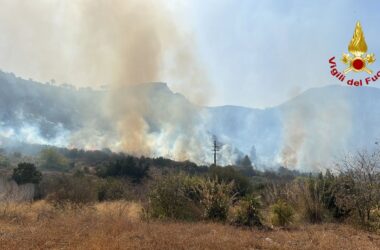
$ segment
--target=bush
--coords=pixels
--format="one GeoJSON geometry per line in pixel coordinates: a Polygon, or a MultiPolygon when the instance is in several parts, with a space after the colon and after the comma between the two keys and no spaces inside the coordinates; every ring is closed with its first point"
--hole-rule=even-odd
{"type": "Polygon", "coordinates": [[[369,229],[376,231],[380,233],[380,206],[373,208],[371,212],[370,217],[372,218],[370,222],[369,223],[369,229]]]}
{"type": "Polygon", "coordinates": [[[260,197],[248,196],[249,197],[244,197],[238,204],[235,212],[232,216],[232,223],[239,226],[244,226],[251,227],[256,226],[260,227],[263,225],[262,222],[260,210],[261,206],[260,197]]]}
{"type": "Polygon", "coordinates": [[[99,201],[114,200],[126,199],[128,196],[128,189],[126,183],[122,180],[117,179],[113,178],[108,178],[100,184],[98,191],[98,197],[99,201]]]}
{"type": "Polygon", "coordinates": [[[313,223],[321,223],[325,218],[328,213],[325,207],[324,199],[326,190],[326,186],[322,174],[317,178],[310,177],[306,180],[303,180],[298,182],[299,187],[298,191],[301,199],[299,202],[302,207],[303,216],[308,222],[313,223]]]}
{"type": "Polygon", "coordinates": [[[351,211],[351,210],[339,205],[337,201],[337,192],[335,192],[339,190],[339,178],[337,178],[333,175],[331,173],[328,169],[325,175],[320,175],[320,180],[322,176],[324,190],[323,191],[323,202],[325,206],[330,212],[333,218],[338,220],[342,220],[348,217],[351,211]]]}
{"type": "Polygon", "coordinates": [[[15,180],[18,185],[29,183],[32,183],[37,184],[41,181],[42,177],[42,176],[41,172],[37,170],[34,164],[30,163],[19,163],[17,169],[16,167],[13,171],[12,179],[15,180]]]}
{"type": "Polygon", "coordinates": [[[350,214],[356,223],[365,227],[370,227],[377,218],[373,217],[372,211],[380,206],[380,151],[372,153],[364,152],[359,152],[354,155],[348,155],[338,166],[340,174],[336,181],[336,186],[334,194],[336,198],[336,203],[346,211],[350,211],[350,214]]]}
{"type": "Polygon", "coordinates": [[[274,201],[284,200],[302,216],[302,218],[311,223],[320,223],[327,219],[336,218],[344,216],[344,209],[336,204],[334,194],[333,196],[334,182],[321,174],[319,176],[299,177],[294,180],[290,183],[278,185],[275,185],[267,187],[264,197],[266,200],[267,204],[274,203],[274,201]]]}
{"type": "Polygon", "coordinates": [[[275,225],[282,226],[286,226],[290,225],[293,221],[294,217],[294,212],[291,206],[290,206],[285,202],[281,200],[278,200],[272,207],[272,223],[275,225]]]}
{"type": "Polygon", "coordinates": [[[98,182],[93,178],[85,176],[80,177],[78,176],[63,175],[59,176],[52,176],[42,180],[40,187],[42,194],[47,200],[55,205],[63,205],[67,203],[72,203],[80,205],[82,204],[94,202],[98,200],[98,182]]]}
{"type": "Polygon", "coordinates": [[[53,148],[46,148],[40,152],[40,154],[41,168],[49,170],[51,170],[66,171],[70,169],[70,165],[68,159],[61,154],[56,150],[53,148]]]}
{"type": "Polygon", "coordinates": [[[208,219],[220,221],[225,221],[227,218],[229,209],[235,196],[233,192],[234,185],[233,182],[227,184],[217,180],[205,179],[198,177],[181,175],[169,175],[156,183],[151,189],[149,196],[149,201],[148,213],[151,217],[160,218],[167,218],[185,220],[191,220],[208,219]]]}
{"type": "Polygon", "coordinates": [[[181,175],[169,175],[156,183],[151,189],[149,196],[149,200],[148,215],[155,218],[165,218],[185,220],[197,220],[201,218],[202,212],[199,201],[199,195],[197,192],[196,187],[200,181],[198,178],[181,175]]]}
{"type": "Polygon", "coordinates": [[[140,182],[148,173],[149,168],[149,164],[147,160],[143,157],[139,159],[131,156],[120,156],[115,160],[111,162],[106,166],[97,170],[97,175],[101,177],[131,177],[134,182],[140,182]]]}
{"type": "Polygon", "coordinates": [[[211,179],[207,179],[200,182],[199,190],[201,197],[201,203],[204,207],[204,211],[203,216],[207,219],[221,221],[225,221],[227,218],[229,209],[236,195],[237,194],[233,194],[234,182],[227,183],[223,182],[219,182],[217,179],[213,180],[211,179]]]}
{"type": "Polygon", "coordinates": [[[210,171],[210,177],[214,179],[216,179],[222,182],[228,183],[232,181],[235,183],[233,192],[234,191],[237,195],[241,196],[244,196],[252,191],[252,185],[248,177],[244,175],[233,167],[231,166],[224,167],[212,166],[209,171],[210,171]]]}
{"type": "Polygon", "coordinates": [[[6,156],[0,155],[0,168],[9,168],[11,165],[10,161],[6,156]]]}

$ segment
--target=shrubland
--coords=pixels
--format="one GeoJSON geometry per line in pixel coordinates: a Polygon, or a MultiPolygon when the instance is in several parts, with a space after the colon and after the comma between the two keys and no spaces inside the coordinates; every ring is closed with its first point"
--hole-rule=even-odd
{"type": "Polygon", "coordinates": [[[130,217],[131,204],[133,204],[134,213],[133,217],[140,223],[185,223],[192,222],[228,226],[241,230],[247,229],[268,232],[279,230],[297,230],[308,225],[348,225],[357,229],[376,233],[380,233],[380,154],[363,152],[348,156],[337,164],[334,170],[321,173],[302,173],[284,168],[270,171],[248,170],[248,166],[199,166],[190,162],[178,162],[163,158],[136,157],[104,151],[90,151],[59,149],[52,148],[27,162],[24,157],[3,154],[2,157],[16,166],[4,165],[0,182],[0,221],[30,221],[34,223],[72,216],[73,213],[91,218],[101,211],[103,216],[107,216],[123,218],[130,217]],[[47,160],[51,166],[46,167],[47,160]]]}

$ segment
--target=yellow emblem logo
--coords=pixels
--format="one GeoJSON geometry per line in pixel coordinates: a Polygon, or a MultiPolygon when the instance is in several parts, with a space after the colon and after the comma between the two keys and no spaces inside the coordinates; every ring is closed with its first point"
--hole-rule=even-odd
{"type": "Polygon", "coordinates": [[[357,22],[354,33],[353,37],[348,46],[348,50],[350,54],[343,53],[342,62],[349,66],[343,71],[344,75],[352,71],[357,72],[361,72],[363,71],[369,74],[373,74],[371,70],[367,68],[367,65],[371,64],[375,62],[375,58],[374,54],[367,54],[367,46],[360,22],[357,22]]]}

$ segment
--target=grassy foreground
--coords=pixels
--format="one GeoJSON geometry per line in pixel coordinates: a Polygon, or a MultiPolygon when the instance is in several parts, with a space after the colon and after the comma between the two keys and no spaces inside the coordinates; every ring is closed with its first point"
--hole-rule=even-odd
{"type": "Polygon", "coordinates": [[[288,230],[280,229],[274,229],[269,231],[251,230],[246,230],[226,225],[202,222],[198,223],[147,221],[140,221],[141,207],[138,203],[124,202],[115,202],[99,203],[93,206],[88,206],[80,209],[69,207],[58,209],[52,207],[43,200],[32,204],[2,204],[0,211],[0,249],[7,249],[380,249],[380,235],[358,230],[346,225],[328,224],[304,226],[288,230]]]}

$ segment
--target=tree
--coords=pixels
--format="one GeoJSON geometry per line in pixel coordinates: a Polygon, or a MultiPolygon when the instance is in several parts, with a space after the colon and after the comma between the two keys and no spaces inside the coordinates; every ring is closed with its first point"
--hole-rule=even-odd
{"type": "Polygon", "coordinates": [[[366,225],[370,223],[371,219],[371,210],[380,206],[380,152],[371,153],[365,152],[358,152],[357,154],[346,157],[341,164],[337,164],[340,170],[340,174],[335,192],[337,204],[347,210],[355,211],[359,220],[362,225],[366,225]]]}
{"type": "Polygon", "coordinates": [[[249,155],[245,155],[245,156],[241,162],[240,165],[243,167],[251,167],[252,169],[252,163],[249,157],[247,156],[249,155]]]}
{"type": "Polygon", "coordinates": [[[257,152],[255,147],[254,144],[251,148],[250,153],[250,158],[254,164],[256,164],[258,159],[257,154],[257,152]]]}
{"type": "Polygon", "coordinates": [[[122,156],[113,161],[112,161],[106,166],[102,168],[97,169],[97,175],[101,177],[131,177],[134,182],[140,182],[144,177],[148,175],[149,166],[149,162],[146,158],[142,157],[140,158],[136,158],[132,156],[122,156]]]}
{"type": "Polygon", "coordinates": [[[41,172],[37,170],[34,164],[30,163],[19,163],[17,169],[16,167],[13,171],[12,179],[16,181],[17,184],[22,185],[20,184],[32,183],[37,184],[41,181],[42,177],[42,176],[41,172]]]}
{"type": "Polygon", "coordinates": [[[244,155],[246,156],[242,159],[238,161],[238,165],[240,172],[246,176],[247,176],[251,177],[255,175],[255,172],[253,168],[252,163],[248,155],[244,155]]]}
{"type": "Polygon", "coordinates": [[[53,148],[47,148],[43,150],[42,150],[40,154],[41,166],[42,168],[52,170],[58,170],[65,171],[69,169],[69,162],[66,157],[65,157],[56,150],[53,148]]]}

